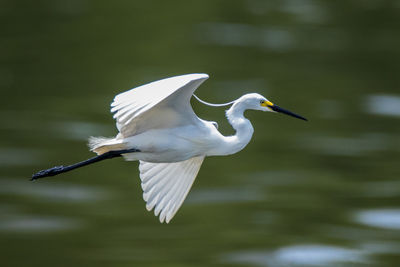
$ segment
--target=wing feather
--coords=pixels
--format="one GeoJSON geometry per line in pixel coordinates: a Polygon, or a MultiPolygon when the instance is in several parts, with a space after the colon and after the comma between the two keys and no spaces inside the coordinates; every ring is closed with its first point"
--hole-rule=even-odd
{"type": "Polygon", "coordinates": [[[151,201],[156,197],[160,200],[156,202],[157,204],[155,211],[155,215],[158,216],[160,210],[163,206],[162,204],[165,200],[165,196],[169,190],[173,187],[175,180],[173,176],[174,175],[174,171],[173,170],[168,172],[165,176],[160,176],[164,178],[154,186],[156,188],[149,197],[149,201],[151,201]]]}
{"type": "Polygon", "coordinates": [[[198,156],[184,161],[171,163],[152,163],[141,161],[139,167],[140,173],[140,177],[142,181],[143,197],[146,203],[146,208],[151,211],[154,207],[154,212],[157,217],[158,215],[161,223],[165,221],[168,223],[174,216],[182,204],[188,193],[198,173],[204,158],[203,156],[198,156]]]}
{"type": "Polygon", "coordinates": [[[187,123],[194,123],[197,119],[190,105],[190,98],[199,85],[208,78],[208,74],[187,74],[173,77],[157,81],[137,87],[123,93],[116,95],[111,105],[111,112],[114,113],[113,117],[117,123],[117,127],[123,137],[126,137],[143,132],[149,129],[178,126],[187,123]]]}

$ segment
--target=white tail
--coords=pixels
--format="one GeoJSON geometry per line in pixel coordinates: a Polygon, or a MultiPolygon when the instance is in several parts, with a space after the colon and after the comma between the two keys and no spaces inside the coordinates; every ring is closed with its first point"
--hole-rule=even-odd
{"type": "Polygon", "coordinates": [[[109,151],[125,149],[125,147],[121,140],[118,140],[114,138],[98,137],[93,137],[93,136],[89,138],[88,145],[91,151],[92,151],[100,155],[109,151]]]}

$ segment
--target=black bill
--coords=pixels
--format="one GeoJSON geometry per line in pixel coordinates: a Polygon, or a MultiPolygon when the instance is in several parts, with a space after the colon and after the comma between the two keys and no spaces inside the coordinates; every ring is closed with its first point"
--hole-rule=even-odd
{"type": "Polygon", "coordinates": [[[288,110],[282,108],[276,105],[273,105],[268,107],[270,108],[274,111],[288,115],[293,117],[307,121],[308,121],[307,119],[288,110]]]}

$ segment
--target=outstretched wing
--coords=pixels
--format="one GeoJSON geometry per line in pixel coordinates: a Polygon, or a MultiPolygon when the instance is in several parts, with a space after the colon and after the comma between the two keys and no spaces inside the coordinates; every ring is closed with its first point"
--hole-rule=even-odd
{"type": "Polygon", "coordinates": [[[155,208],[154,212],[157,217],[159,215],[160,222],[164,222],[164,219],[168,224],[182,204],[188,193],[198,173],[204,158],[203,156],[198,156],[184,161],[171,163],[152,163],[141,161],[139,167],[140,173],[140,177],[142,181],[143,197],[146,202],[146,207],[149,211],[155,208]]]}
{"type": "Polygon", "coordinates": [[[200,84],[208,78],[208,74],[188,74],[164,79],[140,86],[123,93],[116,95],[111,105],[111,112],[113,112],[117,123],[117,127],[123,137],[126,137],[140,133],[150,129],[173,127],[191,123],[195,123],[199,120],[191,108],[190,101],[191,97],[200,84]]]}

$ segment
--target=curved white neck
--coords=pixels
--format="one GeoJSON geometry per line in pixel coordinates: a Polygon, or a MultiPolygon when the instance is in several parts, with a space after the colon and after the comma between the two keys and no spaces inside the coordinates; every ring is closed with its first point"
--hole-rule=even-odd
{"type": "Polygon", "coordinates": [[[236,134],[232,136],[224,137],[224,143],[221,148],[221,155],[227,155],[236,153],[244,148],[250,141],[252,137],[254,130],[249,120],[244,117],[245,105],[241,102],[237,102],[232,105],[230,109],[226,111],[226,116],[232,127],[236,130],[236,134]]]}

